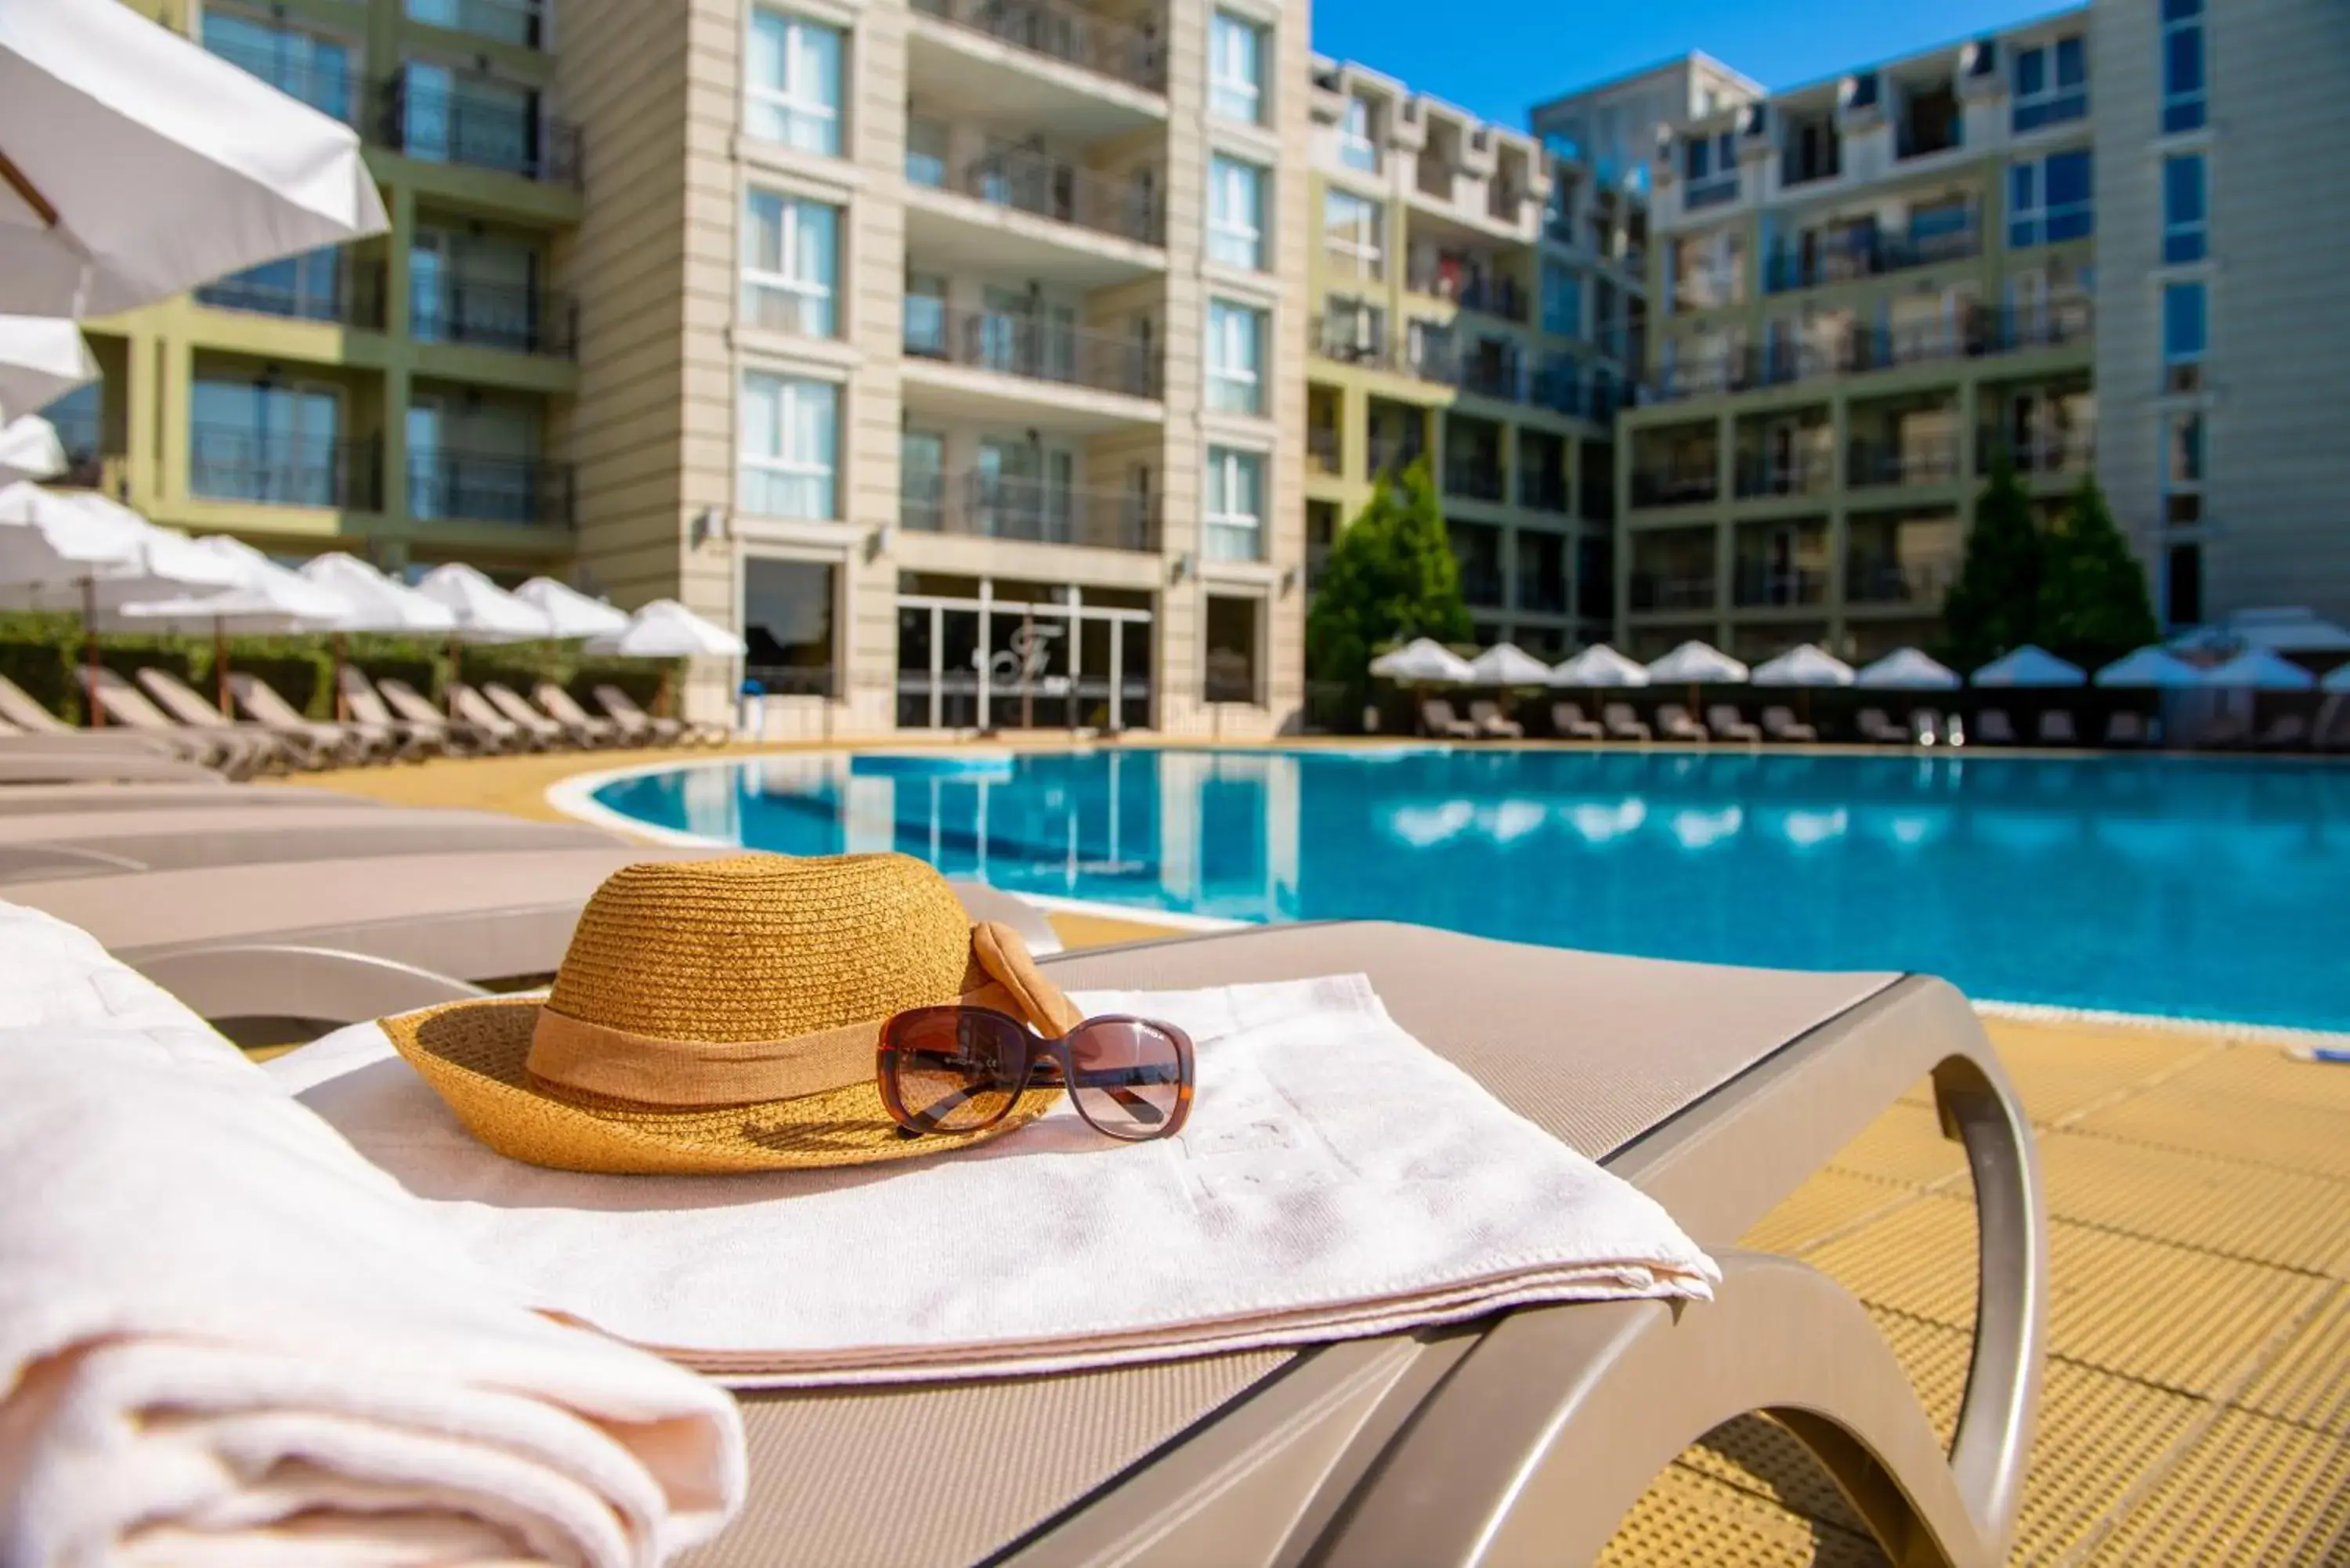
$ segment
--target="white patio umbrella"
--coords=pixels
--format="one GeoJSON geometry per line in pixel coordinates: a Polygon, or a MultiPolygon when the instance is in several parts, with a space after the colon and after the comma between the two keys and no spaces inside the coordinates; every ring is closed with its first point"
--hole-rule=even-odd
{"type": "Polygon", "coordinates": [[[272,560],[253,547],[224,535],[195,539],[194,545],[235,566],[243,581],[220,592],[125,603],[114,615],[120,623],[154,630],[192,634],[209,628],[214,642],[215,699],[224,715],[233,712],[227,638],[231,632],[266,634],[328,630],[348,607],[337,593],[272,560]]]}
{"type": "Polygon", "coordinates": [[[1853,668],[1814,645],[1804,643],[1752,669],[1750,677],[1752,684],[1760,687],[1840,687],[1853,685],[1856,675],[1853,668]]]}
{"type": "Polygon", "coordinates": [[[1468,662],[1472,684],[1503,687],[1547,685],[1551,675],[1551,668],[1509,641],[1486,649],[1468,662]]]}
{"type": "Polygon", "coordinates": [[[269,260],[386,231],[389,222],[354,130],[113,0],[43,0],[0,6],[0,310],[81,318],[131,309],[269,260]]]}
{"type": "Polygon", "coordinates": [[[1368,670],[1373,676],[1407,685],[1468,684],[1474,679],[1470,662],[1431,639],[1423,638],[1371,659],[1368,670]]]}
{"type": "Polygon", "coordinates": [[[1875,690],[1953,690],[1962,685],[1960,676],[1915,648],[1902,648],[1860,669],[1855,675],[1855,687],[1875,690]]]}
{"type": "Polygon", "coordinates": [[[514,591],[514,597],[541,611],[546,617],[555,640],[579,640],[621,634],[631,625],[628,614],[602,600],[590,597],[552,578],[542,576],[528,580],[514,591]]]}
{"type": "Polygon", "coordinates": [[[2199,627],[2173,639],[2167,645],[2176,651],[2230,655],[2245,647],[2262,647],[2280,652],[2317,654],[2350,652],[2350,629],[2320,617],[2308,607],[2278,607],[2241,610],[2218,623],[2199,627]]]}
{"type": "Polygon", "coordinates": [[[2179,659],[2158,644],[2140,649],[2096,670],[2092,682],[2099,688],[2157,689],[2180,689],[2202,684],[2203,671],[2179,659]]]}
{"type": "Polygon", "coordinates": [[[2312,690],[2319,683],[2310,672],[2267,648],[2254,647],[2200,674],[2199,684],[2206,687],[2259,691],[2300,691],[2312,690]]]}
{"type": "Polygon", "coordinates": [[[345,607],[330,628],[337,720],[349,717],[343,682],[348,633],[364,633],[449,635],[456,627],[456,614],[438,601],[385,575],[365,561],[337,551],[312,558],[300,568],[301,576],[334,593],[345,607]]]}
{"type": "Polygon", "coordinates": [[[0,315],[0,418],[28,413],[42,408],[57,398],[99,379],[100,371],[76,323],[64,317],[0,315]]]}
{"type": "Polygon", "coordinates": [[[1591,688],[1643,688],[1650,682],[1648,668],[1602,642],[1585,649],[1559,664],[1551,672],[1550,683],[1555,686],[1591,688]]]}
{"type": "Polygon", "coordinates": [[[47,479],[65,472],[67,456],[53,426],[47,421],[29,413],[0,426],[0,485],[47,479]]]}
{"type": "Polygon", "coordinates": [[[1687,640],[1646,668],[1651,684],[1675,684],[1742,683],[1749,680],[1749,667],[1700,639],[1687,640]]]}
{"type": "Polygon", "coordinates": [[[456,619],[449,639],[451,668],[451,701],[454,703],[463,642],[498,644],[551,639],[555,634],[552,619],[542,610],[501,589],[476,568],[462,563],[451,563],[430,570],[416,585],[417,590],[451,609],[456,619]]]}
{"type": "MultiPolygon", "coordinates": [[[[590,640],[588,650],[621,657],[665,660],[696,657],[747,658],[747,642],[739,635],[692,612],[677,600],[657,599],[639,608],[619,636],[590,640]]],[[[656,710],[666,716],[671,709],[671,670],[665,666],[656,710]]]]}
{"type": "Polygon", "coordinates": [[[2328,692],[2350,692],[2350,663],[2345,663],[2331,671],[2319,681],[2320,688],[2328,692]]]}
{"type": "Polygon", "coordinates": [[[2027,644],[2012,650],[1974,671],[1970,679],[1973,686],[2009,689],[2046,689],[2077,687],[2086,682],[2085,670],[2033,645],[2027,644]]]}

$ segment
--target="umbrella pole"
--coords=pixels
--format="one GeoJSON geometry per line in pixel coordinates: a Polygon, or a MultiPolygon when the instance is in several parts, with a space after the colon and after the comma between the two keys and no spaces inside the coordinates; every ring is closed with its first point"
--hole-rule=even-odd
{"type": "Polygon", "coordinates": [[[449,714],[453,718],[456,713],[456,690],[459,679],[459,639],[452,629],[449,646],[450,670],[448,679],[448,688],[445,698],[449,714]]]}
{"type": "Polygon", "coordinates": [[[95,590],[93,578],[84,577],[82,584],[85,659],[88,675],[86,692],[86,720],[88,727],[102,728],[106,721],[105,707],[99,698],[99,653],[95,625],[95,590]]]}
{"type": "Polygon", "coordinates": [[[229,685],[228,653],[224,617],[215,616],[213,647],[215,664],[216,701],[220,711],[224,717],[233,716],[229,685]]]}
{"type": "Polygon", "coordinates": [[[343,688],[342,676],[346,660],[346,635],[338,631],[333,635],[332,645],[334,707],[335,717],[338,722],[348,722],[348,703],[343,688]]]}

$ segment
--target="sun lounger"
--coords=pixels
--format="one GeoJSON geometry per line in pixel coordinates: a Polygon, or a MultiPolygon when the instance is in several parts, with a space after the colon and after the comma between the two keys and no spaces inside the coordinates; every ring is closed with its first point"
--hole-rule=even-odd
{"type": "Polygon", "coordinates": [[[221,761],[224,749],[216,742],[186,733],[120,729],[80,729],[68,724],[4,675],[0,675],[0,737],[32,741],[53,740],[68,742],[70,748],[99,744],[136,749],[207,766],[221,761]]]}
{"type": "Polygon", "coordinates": [[[616,746],[633,743],[633,733],[613,720],[588,715],[562,686],[551,680],[542,680],[535,686],[532,695],[538,708],[557,722],[573,731],[594,736],[596,744],[616,746]]]}
{"type": "Polygon", "coordinates": [[[545,751],[565,740],[561,728],[539,716],[535,723],[523,723],[499,711],[481,692],[466,683],[452,683],[449,688],[453,716],[493,737],[504,752],[545,751]]]}
{"type": "Polygon", "coordinates": [[[2073,714],[2065,709],[2050,709],[2043,711],[2038,718],[2036,732],[2039,743],[2051,746],[2077,746],[2080,742],[2073,714]]]}
{"type": "Polygon", "coordinates": [[[224,721],[192,728],[179,722],[151,702],[143,691],[111,670],[100,666],[95,672],[85,667],[75,671],[88,701],[95,704],[110,726],[155,737],[172,737],[205,747],[203,765],[218,769],[232,779],[241,779],[261,772],[286,772],[292,764],[292,751],[285,742],[249,727],[236,728],[224,721]]]}
{"type": "Polygon", "coordinates": [[[1975,738],[1980,743],[2007,745],[2017,744],[2017,733],[2008,714],[2002,709],[1987,708],[1978,711],[1975,726],[1975,738]]]}
{"type": "Polygon", "coordinates": [[[171,782],[225,784],[220,774],[198,763],[134,746],[76,745],[53,737],[0,738],[0,796],[33,787],[61,785],[96,788],[116,782],[171,782]]]}
{"type": "Polygon", "coordinates": [[[171,672],[148,666],[137,671],[137,684],[146,696],[174,722],[192,730],[243,736],[258,753],[284,767],[314,769],[338,765],[352,759],[346,749],[328,744],[314,734],[232,719],[223,714],[213,701],[194,691],[171,672]]]}
{"type": "Polygon", "coordinates": [[[19,815],[174,809],[241,809],[248,806],[300,808],[334,806],[366,811],[389,809],[374,799],[325,789],[296,786],[230,786],[217,774],[206,771],[183,782],[125,783],[108,784],[22,784],[0,790],[0,823],[19,815]]]}
{"type": "Polygon", "coordinates": [[[2116,711],[2109,715],[2104,733],[2104,744],[2110,748],[2136,747],[2147,744],[2149,737],[2147,723],[2143,717],[2135,711],[2124,710],[2116,711]]]}
{"type": "Polygon", "coordinates": [[[593,749],[608,746],[618,740],[618,732],[608,727],[593,728],[564,722],[535,708],[506,685],[494,681],[483,684],[479,693],[503,716],[539,738],[542,744],[551,748],[567,745],[578,749],[593,749]]]}
{"type": "Polygon", "coordinates": [[[607,683],[595,686],[594,696],[604,712],[633,738],[650,737],[661,742],[680,741],[722,746],[731,742],[732,734],[724,725],[647,714],[622,688],[607,683]]]}
{"type": "Polygon", "coordinates": [[[261,677],[246,672],[232,672],[228,678],[233,701],[253,721],[282,732],[312,734],[323,747],[360,761],[420,761],[425,748],[417,738],[390,727],[355,720],[328,723],[308,721],[261,677]]]}
{"type": "Polygon", "coordinates": [[[1911,711],[1908,721],[1909,736],[1913,744],[1921,747],[1931,747],[1939,743],[1941,739],[1941,715],[1935,710],[1921,708],[1911,711]]]}
{"type": "Polygon", "coordinates": [[[1609,737],[1617,740],[1649,742],[1652,738],[1652,732],[1648,725],[1638,719],[1631,705],[1622,702],[1611,702],[1604,706],[1600,719],[1609,737]]]}
{"type": "Polygon", "coordinates": [[[1431,698],[1423,701],[1421,706],[1422,725],[1426,733],[1440,738],[1456,739],[1477,739],[1480,733],[1476,725],[1457,716],[1448,701],[1431,698]]]}
{"type": "Polygon", "coordinates": [[[1761,716],[1761,731],[1771,741],[1786,743],[1814,742],[1818,740],[1818,732],[1813,725],[1797,722],[1792,711],[1785,706],[1774,705],[1764,708],[1761,716]]]}
{"type": "Polygon", "coordinates": [[[2251,742],[2257,749],[2268,751],[2301,750],[2308,748],[2310,732],[2307,721],[2297,713],[2277,714],[2251,742]]]}
{"type": "Polygon", "coordinates": [[[1863,740],[1873,743],[1889,745],[1908,745],[1912,743],[1910,733],[1892,722],[1884,709],[1871,707],[1862,709],[1856,716],[1856,730],[1863,740]]]}
{"type": "Polygon", "coordinates": [[[1557,701],[1551,706],[1553,734],[1560,739],[1601,740],[1606,738],[1607,731],[1601,724],[1585,717],[1579,704],[1570,701],[1557,701]]]}
{"type": "Polygon", "coordinates": [[[1524,733],[1523,725],[1503,716],[1498,704],[1491,701],[1479,701],[1471,703],[1469,720],[1479,736],[1486,738],[1522,739],[1524,733]]]}
{"type": "Polygon", "coordinates": [[[0,889],[16,883],[158,870],[324,859],[344,860],[393,855],[603,847],[625,842],[610,833],[580,824],[538,823],[492,813],[389,807],[359,814],[337,805],[302,809],[256,805],[242,809],[197,808],[58,813],[0,817],[0,889]]]}
{"type": "Polygon", "coordinates": [[[1729,704],[1715,704],[1708,709],[1707,724],[1715,739],[1729,742],[1759,743],[1764,736],[1760,727],[1744,720],[1735,706],[1729,704]]]}
{"type": "Polygon", "coordinates": [[[1703,725],[1699,724],[1685,707],[1677,703],[1664,703],[1657,709],[1654,721],[1656,735],[1660,739],[1688,742],[1703,742],[1711,739],[1703,725]]]}
{"type": "MultiPolygon", "coordinates": [[[[346,667],[342,687],[352,711],[372,721],[375,709],[382,707],[386,718],[409,726],[421,734],[438,738],[448,754],[461,756],[485,754],[509,749],[506,738],[473,724],[452,721],[406,682],[388,677],[370,683],[363,673],[346,667]]],[[[509,729],[506,732],[518,742],[525,739],[509,729]]]]}
{"type": "Polygon", "coordinates": [[[728,1534],[681,1559],[681,1568],[783,1568],[845,1563],[1020,1564],[1487,1564],[1593,1562],[1635,1500],[1688,1444],[1725,1419],[1764,1409],[1841,1484],[1895,1560],[1986,1565],[2005,1560],[2038,1409],[2049,1292],[2044,1216],[2028,1124],[1964,999],[1932,979],[1753,971],[1539,949],[1374,922],[1284,927],[1062,956],[1045,966],[1064,987],[1173,988],[1365,971],[1397,1019],[1527,1116],[1648,1192],[1721,1262],[1726,1278],[1713,1303],[1617,1303],[1526,1309],[1454,1330],[1093,1372],[960,1384],[742,1395],[752,1458],[750,1505],[728,1534]],[[1968,1145],[1980,1234],[1980,1320],[1956,1448],[1948,1455],[1893,1353],[1857,1300],[1810,1266],[1734,1249],[1738,1238],[1929,1072],[1948,1128],[1968,1145]],[[905,1485],[908,1455],[919,1455],[922,1486],[905,1485]]]}

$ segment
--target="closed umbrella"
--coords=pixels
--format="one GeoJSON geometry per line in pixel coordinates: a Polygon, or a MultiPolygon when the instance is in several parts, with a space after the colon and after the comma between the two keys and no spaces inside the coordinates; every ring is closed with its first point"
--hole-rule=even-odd
{"type": "Polygon", "coordinates": [[[448,635],[456,628],[456,614],[433,598],[384,575],[367,562],[337,551],[312,558],[300,568],[301,576],[334,593],[344,607],[331,626],[336,715],[338,721],[348,718],[342,677],[346,662],[348,635],[354,632],[400,635],[448,635]]]}
{"type": "Polygon", "coordinates": [[[1963,682],[1956,673],[1915,648],[1903,648],[1864,667],[1856,673],[1854,685],[1862,689],[1917,691],[1958,689],[1963,682]]]}
{"type": "Polygon", "coordinates": [[[1974,686],[2006,689],[2054,689],[2083,686],[2087,678],[2083,669],[2028,643],[1976,670],[1970,680],[1974,686]]]}
{"type": "Polygon", "coordinates": [[[0,427],[0,485],[50,478],[65,472],[68,458],[52,424],[37,416],[26,415],[0,427]]]}
{"type": "Polygon", "coordinates": [[[0,418],[33,412],[68,392],[99,379],[100,371],[76,323],[62,317],[0,315],[0,418]]]}
{"type": "Polygon", "coordinates": [[[42,0],[0,6],[0,309],[51,317],[94,317],[147,305],[261,263],[386,231],[390,223],[353,130],[113,0],[42,0]]]}
{"type": "MultiPolygon", "coordinates": [[[[741,636],[698,615],[674,599],[657,599],[639,608],[618,636],[589,642],[590,650],[623,657],[669,661],[691,657],[746,658],[748,646],[741,636]]],[[[671,708],[671,671],[664,667],[657,710],[666,716],[671,708]]]]}
{"type": "Polygon", "coordinates": [[[2180,689],[2202,684],[2203,672],[2158,645],[2143,648],[2095,671],[2094,684],[2102,689],[2180,689]]]}
{"type": "Polygon", "coordinates": [[[2303,691],[2314,689],[2318,681],[2310,672],[2267,648],[2250,648],[2223,663],[2202,672],[2199,683],[2206,687],[2260,691],[2303,691]]]}

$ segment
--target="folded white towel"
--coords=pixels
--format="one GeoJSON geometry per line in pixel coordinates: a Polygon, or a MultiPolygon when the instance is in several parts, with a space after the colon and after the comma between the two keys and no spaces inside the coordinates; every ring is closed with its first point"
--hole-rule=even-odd
{"type": "Polygon", "coordinates": [[[1651,1199],[1508,1109],[1390,1020],[1363,976],[1187,992],[1076,995],[1080,1008],[1164,1018],[1187,1029],[1199,1047],[1199,1085],[1190,1123],[1180,1137],[1121,1147],[1089,1130],[1065,1102],[1027,1129],[941,1158],[864,1168],[706,1178],[608,1177],[546,1170],[504,1159],[473,1140],[370,1024],[338,1033],[267,1068],[416,1195],[434,1202],[453,1232],[523,1282],[536,1302],[744,1385],[840,1383],[1061,1369],[1237,1348],[1319,1342],[1464,1319],[1533,1302],[1708,1294],[1716,1267],[1651,1199]]]}
{"type": "Polygon", "coordinates": [[[112,960],[86,934],[39,913],[0,903],[0,1563],[16,1565],[128,1563],[398,1565],[540,1560],[608,1568],[651,1564],[716,1531],[740,1502],[744,1468],[739,1417],[723,1388],[598,1334],[550,1320],[440,1232],[435,1219],[180,1003],[112,960]]]}

